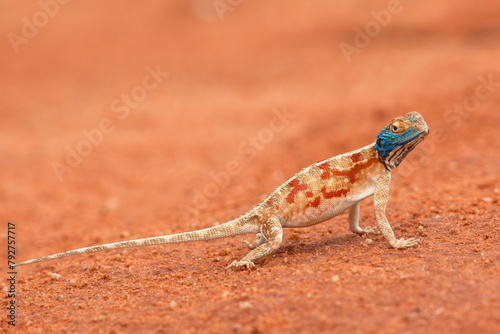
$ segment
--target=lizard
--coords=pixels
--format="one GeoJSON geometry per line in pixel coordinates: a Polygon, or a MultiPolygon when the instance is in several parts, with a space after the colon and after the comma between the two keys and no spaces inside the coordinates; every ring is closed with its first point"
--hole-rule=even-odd
{"type": "Polygon", "coordinates": [[[347,211],[350,230],[359,235],[371,233],[381,233],[390,246],[396,249],[403,249],[420,245],[421,241],[415,238],[397,239],[386,216],[385,211],[389,196],[389,187],[391,179],[391,173],[414,148],[428,135],[430,130],[422,116],[415,110],[403,116],[396,117],[376,135],[376,140],[368,146],[315,163],[303,169],[285,182],[260,203],[255,205],[245,214],[238,218],[217,226],[188,232],[111,243],[76,249],[15,264],[15,267],[69,256],[114,249],[210,240],[245,234],[256,234],[253,242],[244,241],[251,250],[246,256],[229,264],[226,269],[248,269],[255,268],[255,261],[274,252],[279,248],[283,238],[283,228],[307,227],[323,222],[347,211]],[[377,227],[359,228],[360,201],[374,195],[374,208],[377,227]]]}

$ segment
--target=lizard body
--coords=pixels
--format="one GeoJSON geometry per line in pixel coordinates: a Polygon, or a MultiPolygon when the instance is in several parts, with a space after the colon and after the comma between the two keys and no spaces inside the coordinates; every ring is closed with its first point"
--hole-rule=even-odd
{"type": "Polygon", "coordinates": [[[396,118],[378,134],[375,142],[362,148],[314,164],[302,170],[279,187],[268,197],[241,217],[218,226],[184,233],[125,241],[83,248],[43,257],[16,264],[18,266],[69,256],[106,250],[162,244],[201,241],[228,237],[243,234],[253,233],[257,236],[252,243],[246,242],[252,250],[241,260],[232,262],[227,268],[254,267],[254,261],[277,250],[282,242],[283,228],[304,227],[316,224],[334,217],[348,210],[349,228],[356,234],[376,233],[376,229],[371,227],[363,229],[359,228],[359,215],[360,201],[374,194],[375,213],[378,229],[393,248],[405,248],[417,246],[420,241],[413,238],[406,240],[396,238],[384,212],[388,200],[391,171],[398,166],[407,154],[429,134],[429,127],[418,112],[410,112],[405,116],[396,118]]]}

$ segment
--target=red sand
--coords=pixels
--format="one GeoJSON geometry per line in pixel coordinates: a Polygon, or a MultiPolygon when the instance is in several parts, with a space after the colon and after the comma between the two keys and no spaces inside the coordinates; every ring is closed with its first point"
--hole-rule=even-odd
{"type": "MultiPolygon", "coordinates": [[[[7,221],[15,222],[16,262],[84,246],[204,228],[240,216],[303,166],[371,143],[380,129],[396,116],[415,109],[425,116],[432,134],[394,172],[387,215],[398,237],[420,237],[423,246],[403,251],[391,250],[381,236],[373,236],[371,245],[349,231],[346,214],[311,228],[287,230],[280,251],[259,262],[257,271],[224,272],[225,265],[247,254],[241,237],[200,243],[122,250],[57,260],[19,268],[16,283],[16,327],[7,324],[7,298],[3,299],[1,330],[37,333],[124,333],[128,332],[177,333],[498,333],[500,329],[500,227],[499,223],[500,117],[500,4],[492,2],[416,1],[326,2],[284,1],[173,1],[122,5],[119,1],[68,2],[55,7],[53,2],[3,2],[1,15],[2,50],[0,148],[2,153],[0,215],[4,222],[0,268],[7,279],[7,221]],[[51,279],[50,272],[61,275],[59,282],[51,279]]],[[[361,226],[375,225],[372,199],[362,204],[361,226]]],[[[10,288],[3,278],[4,298],[10,288]]]]}

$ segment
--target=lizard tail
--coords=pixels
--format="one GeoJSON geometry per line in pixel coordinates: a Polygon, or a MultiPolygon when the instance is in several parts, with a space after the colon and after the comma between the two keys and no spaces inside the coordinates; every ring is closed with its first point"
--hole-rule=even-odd
{"type": "Polygon", "coordinates": [[[65,257],[83,254],[123,248],[128,248],[146,246],[165,244],[189,242],[217,239],[243,234],[252,233],[257,233],[254,224],[248,224],[247,219],[239,218],[217,226],[190,232],[161,236],[138,239],[99,245],[82,248],[42,257],[15,264],[14,267],[65,257]]]}

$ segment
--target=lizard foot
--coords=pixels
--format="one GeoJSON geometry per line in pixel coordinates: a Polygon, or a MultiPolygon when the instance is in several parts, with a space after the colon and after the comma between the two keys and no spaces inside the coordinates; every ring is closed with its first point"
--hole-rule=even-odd
{"type": "Polygon", "coordinates": [[[226,272],[228,269],[233,269],[238,270],[243,269],[241,268],[246,267],[246,269],[255,269],[255,264],[251,261],[247,260],[243,260],[239,261],[235,260],[229,265],[225,268],[226,272]]]}
{"type": "Polygon", "coordinates": [[[363,231],[365,235],[370,234],[380,234],[380,232],[378,228],[377,227],[373,227],[369,226],[365,228],[364,227],[363,231]]]}
{"type": "Polygon", "coordinates": [[[402,238],[398,240],[396,238],[395,242],[391,243],[391,246],[397,249],[403,249],[411,247],[419,246],[421,242],[419,239],[411,238],[407,240],[405,240],[402,238]]]}

